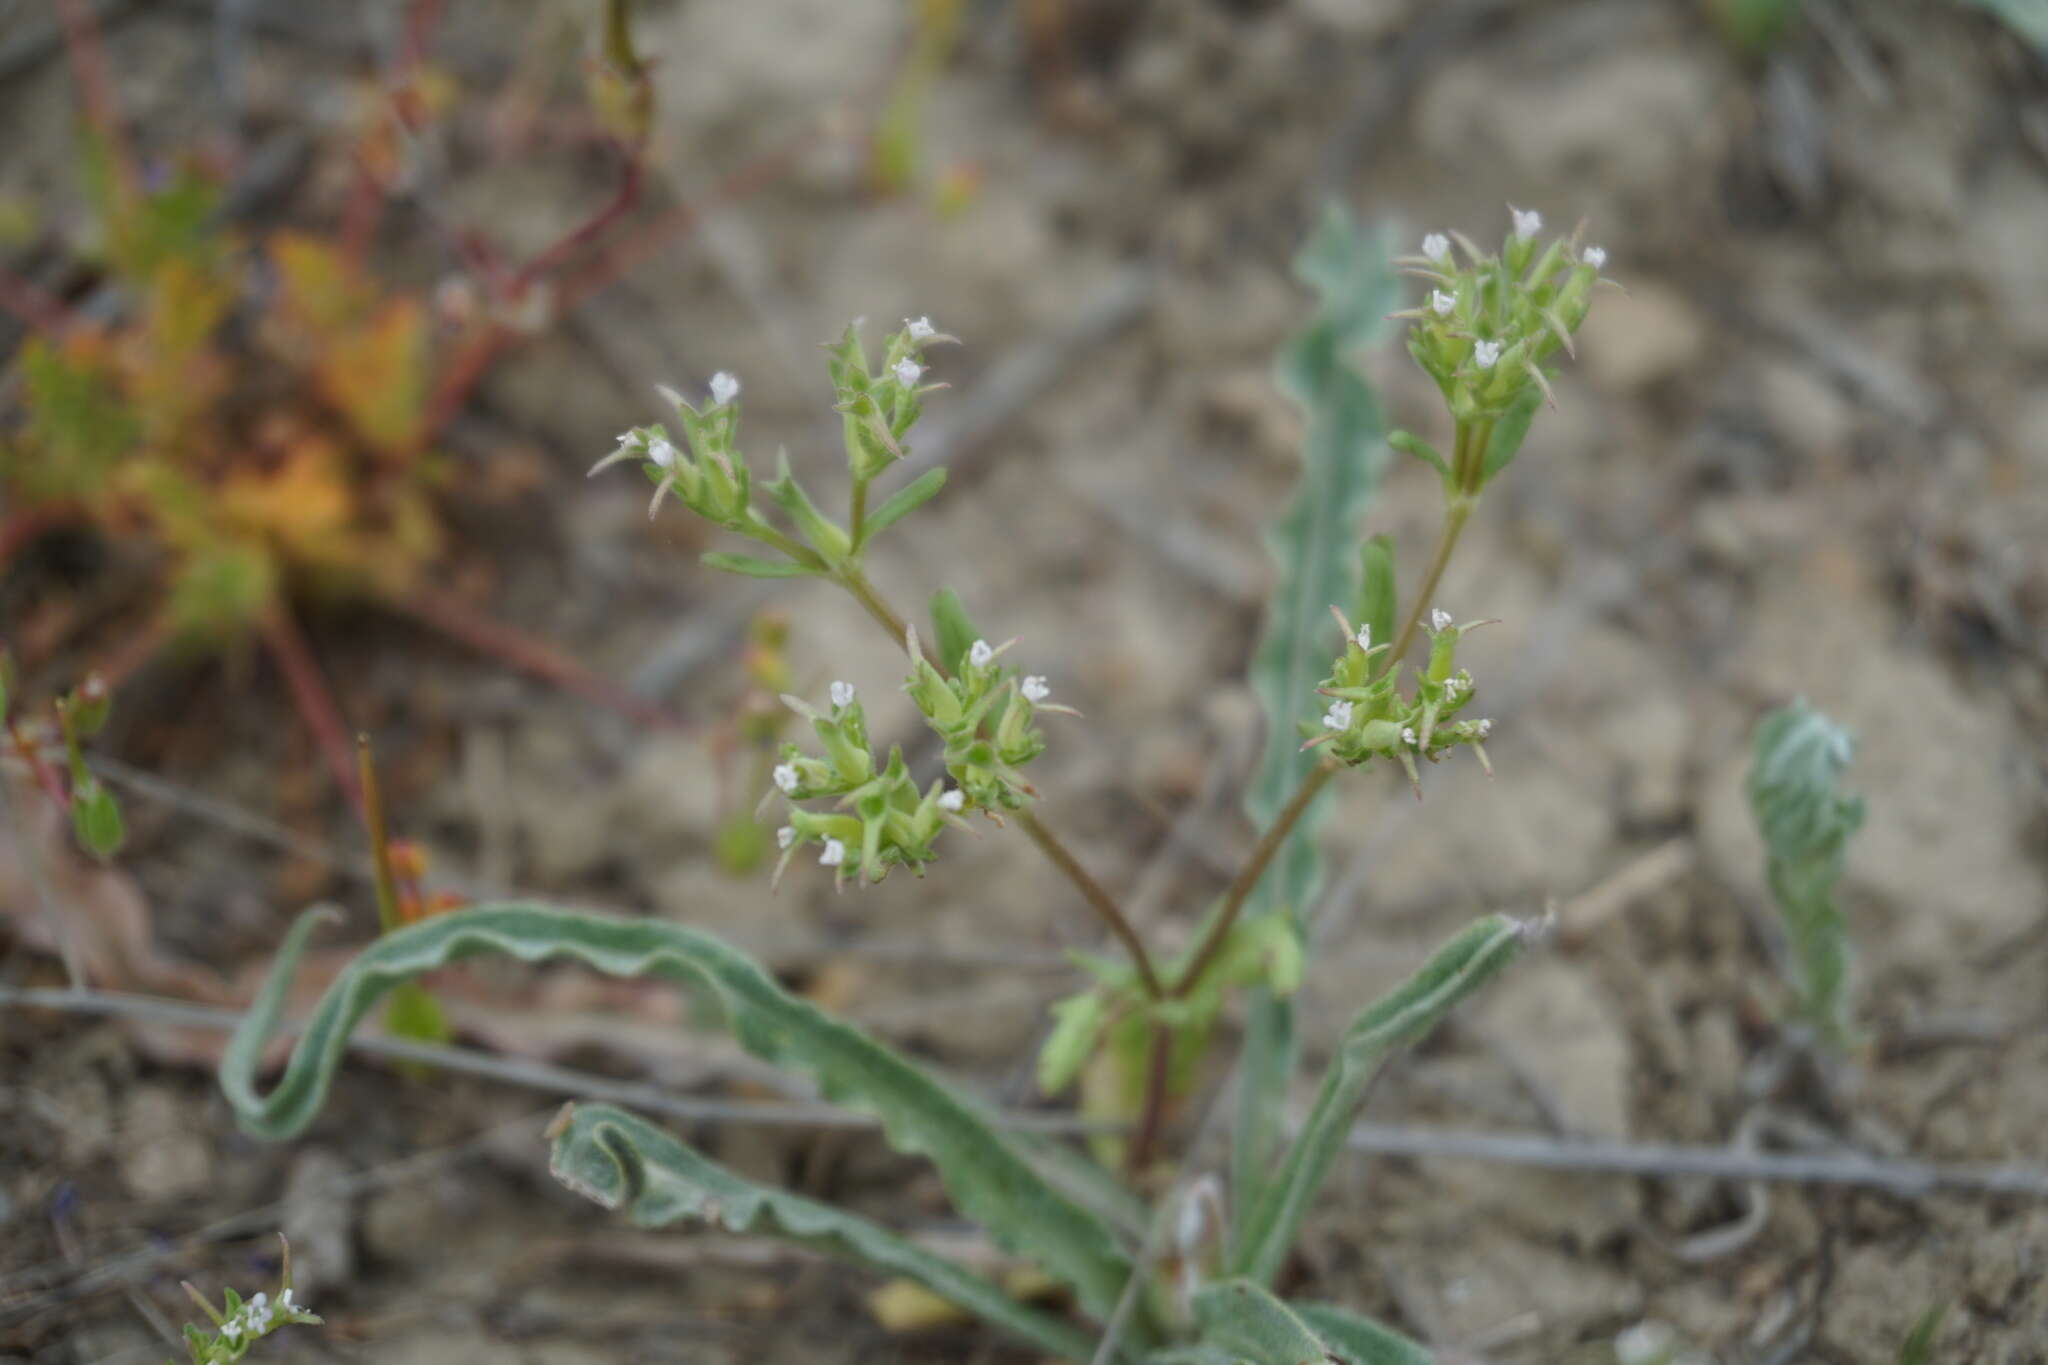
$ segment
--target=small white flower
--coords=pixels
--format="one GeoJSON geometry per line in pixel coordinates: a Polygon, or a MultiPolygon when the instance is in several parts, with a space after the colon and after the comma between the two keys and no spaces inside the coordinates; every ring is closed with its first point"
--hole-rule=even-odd
{"type": "Polygon", "coordinates": [[[1043,675],[1028,675],[1022,681],[1020,690],[1025,699],[1033,703],[1043,702],[1049,695],[1050,690],[1043,675]]]}
{"type": "Polygon", "coordinates": [[[1501,353],[1501,342],[1489,340],[1480,340],[1475,343],[1473,358],[1476,364],[1483,369],[1491,369],[1497,362],[1501,353]]]}
{"type": "Polygon", "coordinates": [[[1455,700],[1463,691],[1465,684],[1459,677],[1454,676],[1444,680],[1443,687],[1446,700],[1455,700]]]}
{"type": "Polygon", "coordinates": [[[818,861],[822,866],[837,867],[843,864],[846,856],[846,848],[843,842],[835,838],[828,838],[825,842],[818,861]]]}
{"type": "Polygon", "coordinates": [[[853,704],[857,691],[853,685],[842,680],[834,680],[830,686],[830,699],[835,708],[844,708],[853,704]]]}
{"type": "Polygon", "coordinates": [[[910,340],[921,341],[929,339],[937,333],[928,316],[921,316],[914,319],[905,319],[906,327],[910,340]]]}
{"type": "Polygon", "coordinates": [[[1372,647],[1372,636],[1370,622],[1360,626],[1355,638],[1358,646],[1362,651],[1370,651],[1372,647]]]}
{"type": "Polygon", "coordinates": [[[940,809],[952,813],[956,813],[963,809],[965,801],[965,794],[960,788],[954,788],[943,792],[937,799],[937,804],[940,809]]]}
{"type": "Polygon", "coordinates": [[[1353,703],[1342,699],[1333,701],[1323,717],[1323,725],[1327,730],[1340,731],[1348,729],[1351,723],[1353,714],[1353,703]]]}
{"type": "Polygon", "coordinates": [[[970,665],[976,668],[987,667],[994,657],[994,650],[985,639],[977,639],[970,647],[968,658],[970,665]]]}
{"type": "Polygon", "coordinates": [[[740,381],[730,372],[720,371],[713,376],[709,382],[709,387],[714,407],[722,406],[732,401],[740,392],[740,381]]]}
{"type": "Polygon", "coordinates": [[[622,450],[639,450],[645,447],[647,439],[644,432],[636,428],[622,433],[616,438],[618,448],[622,450]]]}
{"type": "Polygon", "coordinates": [[[1400,733],[1401,741],[1411,747],[1418,747],[1418,739],[1415,731],[1410,727],[1403,727],[1400,733]]]}
{"type": "Polygon", "coordinates": [[[778,847],[783,850],[789,849],[797,839],[797,831],[791,826],[785,825],[778,830],[777,835],[778,847]]]}
{"type": "Polygon", "coordinates": [[[1430,298],[1430,306],[1434,313],[1441,317],[1450,315],[1455,306],[1455,299],[1453,295],[1439,290],[1432,290],[1430,298]]]}
{"type": "Polygon", "coordinates": [[[1430,260],[1442,264],[1448,264],[1450,257],[1450,244],[1446,235],[1441,233],[1432,233],[1425,236],[1421,245],[1424,256],[1430,260]]]}
{"type": "Polygon", "coordinates": [[[923,373],[925,368],[912,359],[906,357],[897,362],[892,368],[892,372],[899,383],[906,387],[915,385],[923,373]]]}
{"type": "Polygon", "coordinates": [[[1544,222],[1539,211],[1531,210],[1523,210],[1510,206],[1513,220],[1514,235],[1521,237],[1530,237],[1541,231],[1544,222]]]}
{"type": "Polygon", "coordinates": [[[774,784],[786,794],[793,794],[801,783],[796,766],[790,763],[782,763],[775,767],[772,774],[774,784]]]}
{"type": "Polygon", "coordinates": [[[1482,718],[1476,722],[1476,733],[1481,738],[1487,737],[1492,732],[1493,724],[1491,718],[1482,718]]]}
{"type": "Polygon", "coordinates": [[[1606,250],[1599,246],[1590,246],[1583,251],[1580,258],[1581,262],[1597,271],[1605,267],[1608,257],[1606,250]]]}
{"type": "Polygon", "coordinates": [[[293,1292],[292,1288],[286,1287],[281,1291],[278,1301],[278,1307],[285,1312],[300,1312],[307,1311],[299,1305],[294,1303],[293,1292]]]}
{"type": "Polygon", "coordinates": [[[1430,618],[1430,624],[1433,632],[1441,632],[1447,629],[1452,625],[1453,619],[1449,613],[1439,607],[1431,609],[1430,618]]]}
{"type": "Polygon", "coordinates": [[[648,458],[665,470],[674,468],[677,457],[677,450],[667,439],[658,437],[647,444],[646,451],[648,458]]]}

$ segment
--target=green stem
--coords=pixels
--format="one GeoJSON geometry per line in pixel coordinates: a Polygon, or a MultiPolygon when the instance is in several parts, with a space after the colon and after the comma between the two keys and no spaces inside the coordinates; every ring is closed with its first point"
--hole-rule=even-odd
{"type": "Polygon", "coordinates": [[[865,541],[865,526],[868,496],[868,481],[856,477],[852,486],[850,513],[850,535],[853,554],[858,555],[865,541]]]}
{"type": "Polygon", "coordinates": [[[1463,528],[1476,504],[1476,499],[1469,495],[1456,495],[1447,502],[1444,522],[1433,558],[1392,647],[1384,657],[1383,669],[1387,672],[1397,668],[1413,641],[1423,614],[1433,598],[1457,544],[1463,528]]]}

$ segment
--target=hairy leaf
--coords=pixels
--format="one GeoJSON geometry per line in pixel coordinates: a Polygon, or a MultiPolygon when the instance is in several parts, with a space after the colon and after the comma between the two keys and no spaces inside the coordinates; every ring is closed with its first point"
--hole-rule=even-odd
{"type": "Polygon", "coordinates": [[[1350,1365],[1433,1365],[1434,1355],[1415,1342],[1371,1319],[1336,1307],[1316,1304],[1297,1303],[1291,1305],[1295,1313],[1320,1336],[1334,1357],[1350,1365]]]}
{"type": "Polygon", "coordinates": [[[1193,1308],[1201,1347],[1247,1365],[1322,1365],[1329,1357],[1323,1340],[1291,1309],[1260,1286],[1248,1280],[1235,1279],[1204,1288],[1194,1295],[1193,1308]]]}
{"type": "Polygon", "coordinates": [[[1539,388],[1531,388],[1519,398],[1492,428],[1485,453],[1482,484],[1489,482],[1510,464],[1521,448],[1544,396],[1539,388]]]}
{"type": "Polygon", "coordinates": [[[1525,925],[1497,914],[1475,922],[1432,955],[1412,977],[1359,1014],[1342,1037],[1309,1116],[1282,1165],[1247,1215],[1231,1268],[1261,1283],[1271,1283],[1348,1133],[1355,1111],[1373,1079],[1395,1050],[1429,1032],[1452,1008],[1518,957],[1526,938],[1525,925]]]}
{"type": "Polygon", "coordinates": [[[558,1181],[609,1209],[622,1210],[640,1227],[657,1228],[699,1219],[735,1233],[757,1233],[793,1241],[889,1274],[906,1277],[1000,1329],[1066,1359],[1086,1359],[1090,1342],[1079,1330],[1017,1302],[995,1285],[873,1223],[827,1205],[757,1184],[714,1162],[646,1120],[605,1104],[573,1105],[556,1123],[549,1169],[558,1181]]]}
{"type": "MultiPolygon", "coordinates": [[[[1376,396],[1350,363],[1351,352],[1381,334],[1384,316],[1396,305],[1397,283],[1384,237],[1361,229],[1342,209],[1332,206],[1295,261],[1296,274],[1318,294],[1317,309],[1306,328],[1288,341],[1276,362],[1276,380],[1307,417],[1301,471],[1295,498],[1267,538],[1279,572],[1249,677],[1268,717],[1267,737],[1261,761],[1245,796],[1246,810],[1259,827],[1269,826],[1314,766],[1314,756],[1301,753],[1297,721],[1317,700],[1314,690],[1334,651],[1328,608],[1354,600],[1356,526],[1379,480],[1385,460],[1384,421],[1376,396]]],[[[1240,1069],[1233,1132],[1233,1197],[1241,1210],[1251,1197],[1277,1143],[1276,1118],[1295,1060],[1291,1006],[1260,989],[1254,995],[1244,1062],[1240,1069]]],[[[1251,913],[1286,907],[1301,925],[1322,874],[1315,840],[1327,802],[1319,799],[1299,820],[1246,907],[1251,913]]]]}
{"type": "Polygon", "coordinates": [[[973,644],[983,637],[970,618],[960,598],[952,589],[942,589],[931,598],[930,608],[936,634],[935,648],[942,668],[949,674],[959,674],[973,644]]]}
{"type": "Polygon", "coordinates": [[[1851,1003],[1848,984],[1852,948],[1846,922],[1832,896],[1845,864],[1847,842],[1863,822],[1864,802],[1840,791],[1840,782],[1853,757],[1853,742],[1848,733],[1801,701],[1768,715],[1757,727],[1753,763],[1746,784],[1752,811],[1768,848],[1767,875],[1787,933],[1804,1013],[1830,1044],[1842,1047],[1851,1041],[1851,1003]]]}
{"type": "Polygon", "coordinates": [[[1000,1246],[1032,1258],[1073,1286],[1085,1311],[1107,1316],[1129,1272],[1129,1261],[1107,1224],[1062,1196],[972,1104],[908,1060],[863,1033],[788,994],[752,959],[714,938],[675,923],[598,916],[527,903],[504,903],[456,911],[386,935],[365,948],[334,980],[312,1015],[281,1080],[267,1096],[256,1093],[255,1074],[265,1042],[275,1028],[292,974],[322,913],[303,915],[287,935],[271,975],[231,1040],[221,1066],[220,1082],[243,1127],[258,1136],[284,1138],[303,1130],[318,1113],[354,1026],[392,986],[452,963],[484,954],[502,954],[527,962],[569,957],[613,977],[656,977],[695,989],[717,1006],[741,1045],[767,1061],[815,1075],[826,1097],[875,1114],[894,1147],[932,1159],[961,1213],[985,1225],[1000,1246]]]}
{"type": "Polygon", "coordinates": [[[1369,538],[1361,548],[1361,585],[1356,623],[1370,629],[1374,643],[1391,643],[1394,637],[1397,608],[1396,573],[1391,536],[1383,533],[1369,538]]]}

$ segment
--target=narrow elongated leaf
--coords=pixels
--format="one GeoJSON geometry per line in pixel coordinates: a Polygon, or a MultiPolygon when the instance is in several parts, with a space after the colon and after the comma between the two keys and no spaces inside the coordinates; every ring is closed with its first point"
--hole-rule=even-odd
{"type": "Polygon", "coordinates": [[[936,592],[929,603],[936,636],[935,645],[942,668],[950,675],[960,672],[972,646],[982,635],[970,618],[960,598],[951,588],[936,592]]]}
{"type": "Polygon", "coordinates": [[[735,1233],[756,1233],[793,1241],[888,1274],[907,1277],[988,1323],[1068,1360],[1085,1360],[1092,1351],[1087,1337],[1075,1328],[1017,1302],[997,1286],[875,1224],[827,1205],[757,1184],[712,1161],[647,1120],[608,1105],[586,1103],[567,1110],[554,1129],[550,1168],[556,1179],[608,1209],[621,1210],[640,1227],[659,1228],[698,1219],[735,1233]]]}
{"type": "Polygon", "coordinates": [[[1369,1318],[1333,1306],[1298,1303],[1291,1305],[1298,1316],[1320,1336],[1334,1357],[1349,1365],[1434,1365],[1435,1356],[1417,1343],[1369,1318]]]}
{"type": "Polygon", "coordinates": [[[811,575],[813,571],[805,566],[788,559],[774,560],[729,551],[711,551],[703,554],[700,561],[707,566],[722,571],[759,578],[791,578],[811,575]]]}
{"type": "Polygon", "coordinates": [[[1329,1357],[1323,1340],[1285,1304],[1260,1286],[1246,1279],[1234,1279],[1198,1290],[1192,1304],[1197,1326],[1199,1345],[1246,1365],[1322,1365],[1329,1357]]]}
{"type": "Polygon", "coordinates": [[[1308,1209],[1323,1184],[1370,1083],[1396,1049],[1426,1034],[1455,1006],[1519,956],[1526,938],[1525,925],[1497,914],[1475,922],[1432,955],[1412,977],[1360,1013],[1347,1030],[1326,1073],[1310,1115],[1282,1165],[1247,1218],[1232,1269],[1262,1284],[1272,1283],[1308,1209]]]}
{"type": "Polygon", "coordinates": [[[863,543],[919,507],[936,495],[943,488],[948,472],[942,468],[935,468],[920,476],[894,494],[867,516],[862,528],[863,543]]]}
{"type": "Polygon", "coordinates": [[[1358,611],[1358,624],[1369,628],[1374,643],[1391,643],[1394,637],[1397,606],[1396,571],[1391,536],[1383,533],[1368,539],[1361,548],[1361,583],[1358,611]]]}
{"type": "Polygon", "coordinates": [[[281,1012],[289,980],[322,913],[303,915],[288,934],[268,980],[234,1035],[221,1063],[220,1084],[245,1130],[274,1139],[301,1132],[317,1115],[355,1024],[396,984],[466,958],[497,953],[527,962],[569,957],[609,976],[658,978],[693,988],[719,1007],[725,1024],[748,1050],[768,1061],[815,1076],[826,1097],[875,1114],[894,1147],[932,1159],[957,1208],[985,1226],[1000,1246],[1031,1258],[1074,1287],[1083,1309],[1101,1317],[1110,1312],[1129,1272],[1129,1260],[1103,1220],[1067,1199],[1031,1166],[976,1106],[894,1051],[782,989],[755,961],[713,937],[674,923],[583,914],[525,902],[462,909],[386,935],[365,948],[330,985],[307,1024],[281,1080],[266,1097],[254,1088],[258,1061],[281,1012]]]}
{"type": "MultiPolygon", "coordinates": [[[[1356,526],[1378,483],[1385,461],[1385,425],[1378,399],[1349,361],[1352,352],[1378,335],[1396,302],[1397,282],[1384,237],[1361,229],[1341,208],[1332,206],[1295,261],[1296,274],[1318,294],[1317,310],[1307,327],[1285,345],[1276,364],[1276,380],[1305,413],[1306,429],[1297,494],[1267,540],[1280,571],[1249,677],[1268,717],[1266,747],[1245,799],[1247,812],[1261,829],[1270,824],[1313,768],[1315,758],[1300,751],[1299,718],[1318,702],[1314,690],[1335,651],[1328,608],[1354,599],[1356,526]]],[[[1277,1144],[1277,1115],[1295,1064],[1292,1005],[1261,988],[1254,992],[1246,1049],[1238,1078],[1232,1149],[1233,1202],[1240,1211],[1254,1199],[1277,1144]]],[[[1315,841],[1327,804],[1320,799],[1300,818],[1246,907],[1253,914],[1285,906],[1302,925],[1323,872],[1315,841]]]]}
{"type": "Polygon", "coordinates": [[[1496,423],[1489,438],[1484,459],[1484,482],[1489,482],[1510,464],[1521,449],[1543,396],[1539,389],[1531,388],[1496,423]]]}

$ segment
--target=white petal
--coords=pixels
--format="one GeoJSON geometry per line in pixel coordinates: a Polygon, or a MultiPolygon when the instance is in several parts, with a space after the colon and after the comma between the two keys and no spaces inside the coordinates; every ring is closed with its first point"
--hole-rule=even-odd
{"type": "Polygon", "coordinates": [[[730,372],[720,371],[711,378],[709,385],[713,406],[721,406],[733,400],[740,393],[740,381],[730,372]]]}
{"type": "Polygon", "coordinates": [[[1480,340],[1475,343],[1473,357],[1476,364],[1485,369],[1491,369],[1497,362],[1501,352],[1501,345],[1498,341],[1480,340]]]}
{"type": "Polygon", "coordinates": [[[906,319],[906,330],[913,341],[927,340],[936,334],[936,330],[927,315],[912,319],[906,319]]]}
{"type": "Polygon", "coordinates": [[[1533,210],[1523,210],[1510,206],[1513,220],[1514,235],[1521,237],[1530,237],[1541,231],[1543,222],[1540,212],[1533,210]]]}
{"type": "Polygon", "coordinates": [[[973,667],[979,668],[986,667],[992,660],[994,656],[994,650],[985,639],[978,639],[971,645],[968,656],[969,662],[973,667]]]}
{"type": "Polygon", "coordinates": [[[853,685],[841,680],[834,680],[830,686],[830,698],[835,707],[843,708],[851,705],[855,699],[856,691],[853,685]]]}
{"type": "Polygon", "coordinates": [[[1361,626],[1356,636],[1356,643],[1361,650],[1368,651],[1372,648],[1371,627],[1368,623],[1361,626]]]}
{"type": "Polygon", "coordinates": [[[1451,295],[1439,290],[1433,290],[1430,299],[1430,305],[1433,311],[1439,316],[1448,316],[1453,310],[1455,306],[1455,298],[1451,295]]]}
{"type": "Polygon", "coordinates": [[[892,371],[899,383],[905,386],[915,385],[925,369],[915,361],[906,357],[896,363],[892,371]]]}
{"type": "Polygon", "coordinates": [[[777,831],[777,844],[780,849],[787,850],[792,846],[797,837],[797,831],[791,826],[785,825],[777,831]]]}
{"type": "Polygon", "coordinates": [[[1430,615],[1430,623],[1433,631],[1440,632],[1451,626],[1453,619],[1448,612],[1440,608],[1432,608],[1430,615]]]}
{"type": "Polygon", "coordinates": [[[1337,700],[1332,703],[1322,720],[1326,730],[1339,731],[1349,728],[1353,714],[1353,704],[1346,700],[1337,700]]]}
{"type": "Polygon", "coordinates": [[[949,812],[957,812],[963,809],[965,800],[964,792],[957,787],[944,792],[938,797],[937,804],[940,809],[949,812]]]}
{"type": "Polygon", "coordinates": [[[799,774],[793,764],[783,763],[774,768],[772,776],[775,785],[786,794],[793,794],[800,784],[799,774]]]}
{"type": "Polygon", "coordinates": [[[1027,700],[1034,703],[1043,702],[1049,695],[1050,689],[1042,675],[1030,675],[1023,679],[1020,690],[1027,700]]]}
{"type": "Polygon", "coordinates": [[[647,444],[646,450],[648,458],[665,470],[674,468],[677,458],[676,448],[666,439],[657,437],[647,444]]]}
{"type": "Polygon", "coordinates": [[[1423,239],[1421,248],[1424,256],[1433,261],[1440,263],[1448,262],[1450,255],[1450,245],[1447,236],[1441,233],[1430,233],[1423,239]]]}
{"type": "Polygon", "coordinates": [[[1597,271],[1604,268],[1608,258],[1608,254],[1604,248],[1597,246],[1590,246],[1581,253],[1581,262],[1597,271]]]}
{"type": "Polygon", "coordinates": [[[821,866],[836,867],[842,865],[846,855],[846,848],[843,842],[835,838],[828,838],[825,842],[819,860],[821,866]]]}

